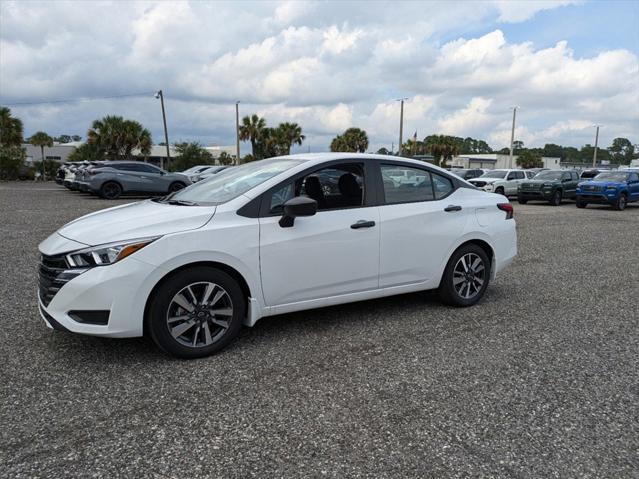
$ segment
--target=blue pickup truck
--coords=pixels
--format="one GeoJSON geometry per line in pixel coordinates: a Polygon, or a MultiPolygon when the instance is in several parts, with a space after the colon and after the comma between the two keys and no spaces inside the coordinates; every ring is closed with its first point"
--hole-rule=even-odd
{"type": "Polygon", "coordinates": [[[610,204],[615,210],[623,210],[628,203],[639,201],[639,170],[624,170],[620,171],[610,171],[600,173],[591,180],[580,182],[577,187],[576,194],[576,204],[578,208],[585,208],[589,203],[606,204],[610,204]]]}

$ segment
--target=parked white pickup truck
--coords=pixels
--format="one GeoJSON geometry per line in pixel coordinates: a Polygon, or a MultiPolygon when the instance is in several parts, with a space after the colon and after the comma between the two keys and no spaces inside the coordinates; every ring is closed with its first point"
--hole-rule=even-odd
{"type": "Polygon", "coordinates": [[[517,190],[519,183],[534,176],[535,172],[526,170],[516,169],[497,169],[488,171],[480,177],[468,180],[471,184],[485,191],[500,194],[507,196],[517,194],[517,190]]]}

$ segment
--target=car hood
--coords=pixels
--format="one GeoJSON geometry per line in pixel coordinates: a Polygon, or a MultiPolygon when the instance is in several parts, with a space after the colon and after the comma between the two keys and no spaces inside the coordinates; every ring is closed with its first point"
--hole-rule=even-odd
{"type": "Polygon", "coordinates": [[[556,184],[561,183],[557,180],[547,179],[548,180],[538,179],[530,179],[532,180],[527,180],[521,183],[524,184],[531,184],[535,185],[550,184],[556,184]]]}
{"type": "Polygon", "coordinates": [[[578,186],[597,186],[601,187],[614,186],[620,186],[625,185],[625,182],[605,181],[595,181],[592,180],[588,181],[581,181],[578,186]]]}
{"type": "Polygon", "coordinates": [[[63,226],[58,232],[63,237],[91,246],[125,240],[163,235],[200,228],[206,224],[212,217],[216,211],[216,206],[187,206],[171,205],[148,200],[115,207],[85,215],[63,226]]]}
{"type": "Polygon", "coordinates": [[[504,179],[502,178],[484,178],[480,177],[468,180],[468,181],[472,183],[475,181],[479,181],[487,183],[493,183],[497,181],[501,181],[504,179]]]}

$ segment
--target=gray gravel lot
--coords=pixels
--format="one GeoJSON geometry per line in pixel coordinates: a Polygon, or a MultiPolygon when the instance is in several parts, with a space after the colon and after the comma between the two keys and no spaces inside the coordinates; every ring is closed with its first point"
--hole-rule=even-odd
{"type": "Polygon", "coordinates": [[[569,201],[557,209],[543,204],[515,205],[521,253],[514,264],[492,284],[481,304],[467,310],[441,306],[432,295],[414,294],[267,318],[242,333],[238,341],[215,357],[194,361],[174,360],[160,353],[145,339],[107,340],[49,331],[37,314],[37,244],[66,222],[78,216],[132,199],[109,202],[70,192],[53,184],[0,183],[0,320],[0,465],[4,477],[100,476],[105,477],[471,477],[638,477],[639,473],[639,206],[631,205],[624,213],[597,206],[580,211],[569,201]]]}

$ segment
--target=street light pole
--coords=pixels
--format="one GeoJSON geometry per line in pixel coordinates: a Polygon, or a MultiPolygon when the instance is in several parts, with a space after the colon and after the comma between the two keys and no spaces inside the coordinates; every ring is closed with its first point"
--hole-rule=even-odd
{"type": "MultiPolygon", "coordinates": [[[[166,150],[166,154],[167,162],[166,167],[168,170],[170,159],[170,152],[167,127],[165,110],[163,92],[164,91],[160,90],[156,93],[156,98],[159,98],[161,101],[161,105],[163,121],[164,131],[166,150]]],[[[164,169],[164,163],[161,159],[161,168],[164,169]]]]}
{"type": "Polygon", "coordinates": [[[593,162],[592,164],[593,168],[596,167],[597,154],[598,144],[598,138],[600,125],[595,125],[596,127],[596,134],[594,150],[593,158],[593,162]]]}
{"type": "Polygon", "coordinates": [[[399,133],[399,137],[398,156],[402,156],[403,142],[403,117],[404,101],[408,99],[409,98],[401,98],[396,101],[400,101],[400,120],[399,133]]]}
{"type": "Polygon", "coordinates": [[[239,105],[240,101],[239,100],[235,102],[236,116],[236,164],[240,164],[240,148],[239,127],[239,105]]]}
{"type": "Polygon", "coordinates": [[[514,141],[515,128],[516,116],[516,111],[518,107],[514,105],[513,110],[513,117],[512,122],[511,137],[510,148],[509,163],[509,167],[511,168],[513,167],[513,163],[514,141]]]}

